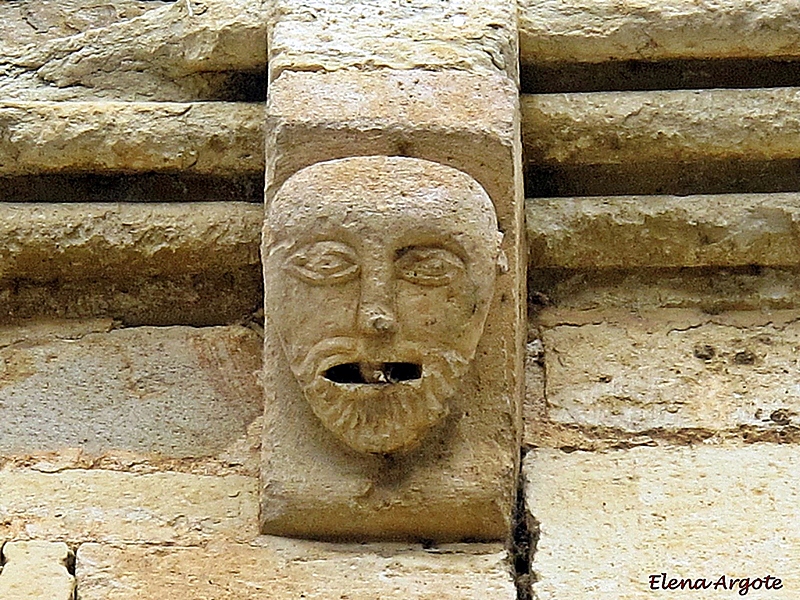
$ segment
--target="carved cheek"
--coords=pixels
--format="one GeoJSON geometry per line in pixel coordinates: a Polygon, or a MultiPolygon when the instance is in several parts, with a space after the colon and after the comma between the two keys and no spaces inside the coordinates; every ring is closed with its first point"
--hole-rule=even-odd
{"type": "Polygon", "coordinates": [[[400,280],[397,284],[397,309],[405,336],[412,339],[430,340],[444,346],[450,346],[455,337],[460,336],[465,328],[469,327],[472,314],[473,296],[465,287],[461,281],[455,281],[449,285],[437,287],[419,286],[400,280]]]}

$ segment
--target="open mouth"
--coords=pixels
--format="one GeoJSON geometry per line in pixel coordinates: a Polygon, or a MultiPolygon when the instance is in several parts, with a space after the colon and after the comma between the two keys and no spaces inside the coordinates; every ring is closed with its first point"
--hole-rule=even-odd
{"type": "Polygon", "coordinates": [[[418,364],[406,362],[394,362],[372,363],[357,362],[336,365],[326,370],[324,374],[325,378],[335,383],[350,384],[384,385],[420,379],[422,374],[422,367],[418,364]]]}

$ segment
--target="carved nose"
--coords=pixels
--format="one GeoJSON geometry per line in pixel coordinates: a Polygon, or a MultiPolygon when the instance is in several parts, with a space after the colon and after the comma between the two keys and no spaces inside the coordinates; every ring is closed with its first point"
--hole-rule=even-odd
{"type": "Polygon", "coordinates": [[[386,307],[373,305],[368,307],[362,307],[360,311],[359,320],[360,329],[366,333],[376,335],[380,335],[392,333],[396,330],[396,323],[393,313],[386,307]]]}
{"type": "Polygon", "coordinates": [[[392,288],[391,281],[376,279],[362,281],[362,289],[358,312],[358,327],[364,333],[370,335],[386,335],[396,331],[397,324],[393,308],[392,288]]]}

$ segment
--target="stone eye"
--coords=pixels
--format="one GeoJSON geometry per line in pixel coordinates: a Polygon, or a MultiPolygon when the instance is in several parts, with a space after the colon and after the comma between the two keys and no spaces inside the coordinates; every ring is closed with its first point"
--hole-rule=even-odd
{"type": "Polygon", "coordinates": [[[445,249],[426,247],[412,247],[402,250],[400,256],[395,262],[395,272],[398,277],[414,284],[428,286],[442,286],[450,284],[453,279],[464,270],[464,263],[457,255],[445,249]]]}
{"type": "Polygon", "coordinates": [[[313,285],[332,285],[350,281],[359,274],[359,266],[357,256],[354,250],[346,244],[334,241],[319,241],[311,244],[300,249],[291,256],[286,265],[286,269],[294,276],[313,285]]]}

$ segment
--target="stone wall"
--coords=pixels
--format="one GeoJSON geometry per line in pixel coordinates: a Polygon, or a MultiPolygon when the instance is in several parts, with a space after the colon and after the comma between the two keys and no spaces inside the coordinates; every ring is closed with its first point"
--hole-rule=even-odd
{"type": "Polygon", "coordinates": [[[686,578],[716,587],[678,590],[686,599],[748,594],[793,599],[800,594],[797,467],[800,280],[797,234],[800,146],[797,8],[792,2],[482,2],[131,1],[38,3],[22,0],[0,6],[0,452],[0,595],[8,599],[305,598],[645,599],[686,578]],[[460,173],[488,194],[503,238],[497,277],[484,331],[447,418],[408,453],[360,454],[332,439],[309,411],[286,360],[274,313],[265,310],[261,252],[265,179],[267,208],[292,176],[320,162],[388,155],[460,173]]]}

